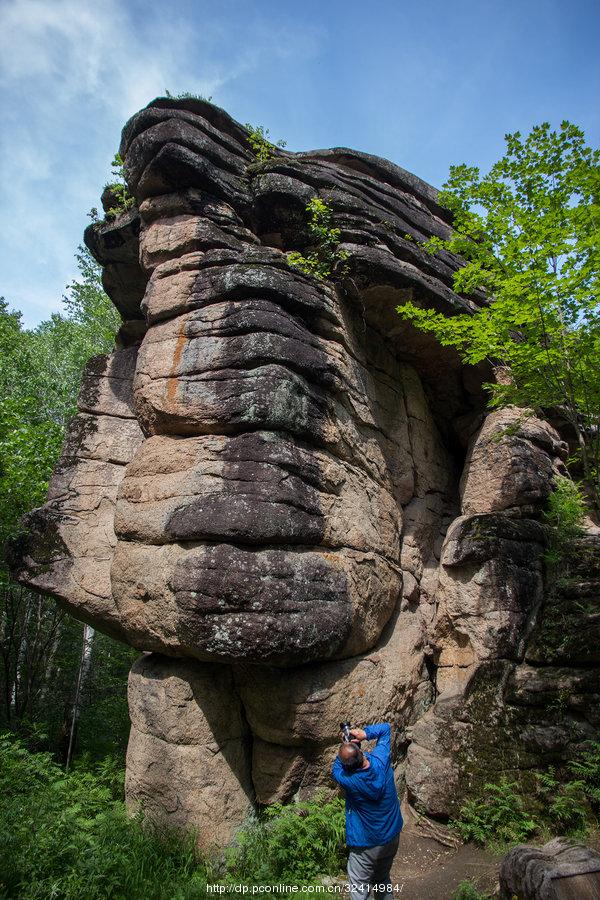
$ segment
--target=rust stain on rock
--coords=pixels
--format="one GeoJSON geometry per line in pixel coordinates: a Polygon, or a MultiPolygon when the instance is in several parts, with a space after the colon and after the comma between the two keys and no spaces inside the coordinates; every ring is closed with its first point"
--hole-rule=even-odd
{"type": "Polygon", "coordinates": [[[170,374],[167,381],[166,394],[167,401],[175,401],[179,378],[177,372],[182,356],[187,337],[185,333],[185,322],[183,322],[177,340],[170,374]]]}

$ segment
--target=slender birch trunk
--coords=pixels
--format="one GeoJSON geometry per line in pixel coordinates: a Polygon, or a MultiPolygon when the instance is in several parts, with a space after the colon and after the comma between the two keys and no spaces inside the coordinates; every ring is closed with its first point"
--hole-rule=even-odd
{"type": "Polygon", "coordinates": [[[81,697],[82,691],[91,663],[91,657],[94,634],[94,629],[85,623],[83,630],[82,649],[73,705],[72,716],[65,770],[68,770],[71,762],[74,749],[75,735],[76,728],[81,706],[81,697]]]}

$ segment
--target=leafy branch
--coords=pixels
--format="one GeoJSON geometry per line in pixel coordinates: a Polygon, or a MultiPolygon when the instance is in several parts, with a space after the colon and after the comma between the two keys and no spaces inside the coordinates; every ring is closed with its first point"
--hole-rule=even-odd
{"type": "Polygon", "coordinates": [[[132,208],[135,202],[135,198],[130,193],[128,189],[124,174],[124,162],[119,153],[116,153],[111,163],[112,169],[112,174],[116,179],[112,182],[108,183],[105,187],[105,192],[109,192],[113,205],[106,210],[106,219],[113,219],[132,208]]]}
{"type": "Polygon", "coordinates": [[[253,125],[247,122],[245,127],[248,132],[247,140],[254,154],[259,162],[265,162],[274,157],[276,153],[276,148],[284,148],[288,143],[282,139],[273,144],[269,139],[270,130],[261,125],[253,125]]]}
{"type": "Polygon", "coordinates": [[[332,227],[333,215],[332,210],[324,201],[317,197],[313,197],[306,206],[306,211],[309,216],[308,228],[314,240],[313,249],[305,256],[295,251],[288,254],[288,261],[290,265],[309,275],[321,280],[330,277],[337,267],[347,259],[349,254],[339,248],[340,238],[340,229],[332,227]]]}
{"type": "Polygon", "coordinates": [[[448,317],[408,302],[396,308],[399,314],[420,330],[433,333],[442,345],[455,347],[465,362],[473,365],[484,360],[505,366],[510,377],[488,385],[492,406],[533,406],[539,409],[557,408],[569,425],[578,448],[577,461],[583,471],[585,485],[596,508],[600,510],[600,385],[596,376],[600,362],[600,151],[586,147],[582,130],[566,121],[554,132],[547,122],[534,127],[525,139],[518,133],[506,136],[506,154],[483,176],[475,166],[453,166],[439,201],[453,213],[454,231],[448,239],[433,237],[424,246],[430,254],[447,251],[462,257],[464,264],[454,275],[454,290],[465,295],[483,289],[490,298],[490,305],[470,314],[448,317]]]}

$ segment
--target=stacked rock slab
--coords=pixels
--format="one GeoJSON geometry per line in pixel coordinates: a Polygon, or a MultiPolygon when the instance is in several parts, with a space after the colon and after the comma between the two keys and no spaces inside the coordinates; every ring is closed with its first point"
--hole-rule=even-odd
{"type": "Polygon", "coordinates": [[[458,773],[454,750],[470,683],[496,666],[521,661],[542,602],[544,529],[537,520],[565,452],[557,433],[526,411],[508,411],[484,419],[486,370],[472,369],[400,320],[394,307],[407,298],[450,315],[474,310],[485,298],[456,296],[451,278],[461,261],[443,252],[431,257],[420,248],[425,238],[449,234],[449,221],[433,188],[385,160],[345,149],[293,154],[276,149],[270,160],[258,164],[249,149],[246,131],[223,111],[201,100],[156,100],[126,123],[120,149],[135,207],[119,217],[89,227],[84,240],[104,267],[104,286],[125,320],[113,356],[90,364],[80,399],[81,413],[72,428],[45,507],[33,513],[15,565],[21,581],[56,595],[74,614],[144,651],[130,677],[131,736],[127,762],[127,799],[160,820],[198,827],[201,843],[225,843],[253,805],[307,795],[330,783],[328,773],[341,720],[393,722],[399,776],[408,746],[406,776],[411,794],[433,814],[446,815],[458,773]],[[310,246],[305,205],[315,195],[329,203],[348,259],[346,272],[320,282],[290,266],[286,253],[310,246]]]}

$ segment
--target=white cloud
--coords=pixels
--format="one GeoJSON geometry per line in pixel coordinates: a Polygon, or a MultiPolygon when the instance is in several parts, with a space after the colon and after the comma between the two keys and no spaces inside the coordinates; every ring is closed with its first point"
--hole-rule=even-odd
{"type": "Polygon", "coordinates": [[[13,305],[21,304],[30,323],[50,312],[49,299],[55,297],[51,308],[58,309],[65,284],[74,276],[73,256],[86,223],[85,212],[98,202],[103,183],[110,177],[110,162],[126,119],[156,95],[187,90],[209,96],[258,68],[266,55],[283,59],[291,53],[312,56],[320,38],[313,27],[294,31],[255,19],[242,25],[237,16],[225,23],[208,9],[196,9],[198,23],[158,4],[147,3],[136,20],[135,5],[115,0],[1,0],[0,5],[0,88],[5,99],[4,126],[0,140],[3,193],[0,209],[0,251],[3,257],[0,290],[13,305]]]}

